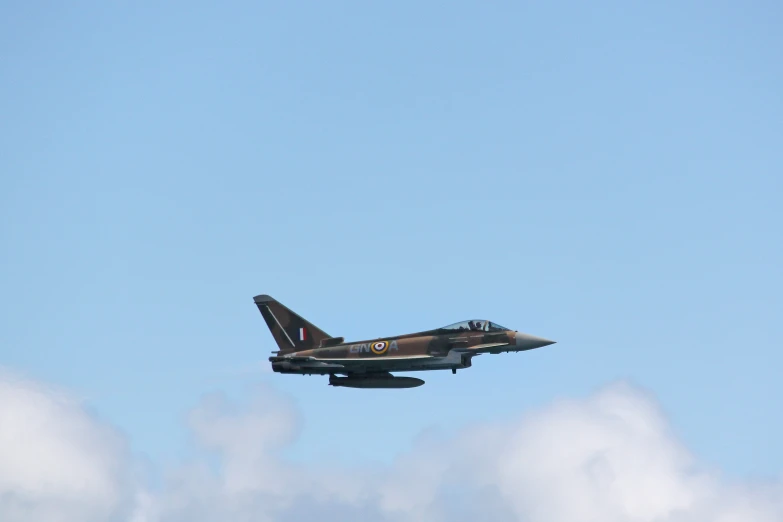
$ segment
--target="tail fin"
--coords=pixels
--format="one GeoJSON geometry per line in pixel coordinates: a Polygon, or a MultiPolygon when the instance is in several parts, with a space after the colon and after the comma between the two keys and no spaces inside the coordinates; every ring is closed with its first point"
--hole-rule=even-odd
{"type": "Polygon", "coordinates": [[[330,336],[270,296],[266,295],[259,295],[254,297],[254,301],[259,309],[277,344],[281,353],[287,353],[315,348],[319,346],[322,340],[330,337],[330,336]]]}

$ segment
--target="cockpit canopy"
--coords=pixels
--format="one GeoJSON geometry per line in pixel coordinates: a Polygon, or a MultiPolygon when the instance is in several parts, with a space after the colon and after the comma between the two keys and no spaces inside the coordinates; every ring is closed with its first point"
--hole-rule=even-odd
{"type": "Polygon", "coordinates": [[[452,332],[450,331],[482,331],[486,332],[499,331],[505,331],[509,329],[487,320],[469,320],[456,323],[438,329],[452,332]]]}

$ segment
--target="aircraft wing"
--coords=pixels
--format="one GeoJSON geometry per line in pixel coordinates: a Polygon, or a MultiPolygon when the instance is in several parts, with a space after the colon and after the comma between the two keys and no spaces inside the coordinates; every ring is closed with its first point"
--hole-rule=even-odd
{"type": "Polygon", "coordinates": [[[308,356],[289,356],[285,357],[281,357],[277,358],[281,361],[286,361],[294,363],[297,363],[313,361],[318,361],[318,359],[314,357],[308,356]]]}

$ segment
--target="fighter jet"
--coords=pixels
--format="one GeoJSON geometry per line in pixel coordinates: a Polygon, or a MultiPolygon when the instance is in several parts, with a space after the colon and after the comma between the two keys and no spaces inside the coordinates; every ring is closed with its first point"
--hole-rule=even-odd
{"type": "Polygon", "coordinates": [[[425,384],[420,378],[393,376],[391,372],[450,370],[454,373],[459,369],[469,368],[473,357],[486,353],[519,352],[551,345],[553,341],[509,329],[487,320],[469,320],[442,327],[420,332],[346,343],[344,338],[331,336],[268,295],[257,295],[254,300],[279,348],[269,360],[273,371],[286,374],[329,375],[329,386],[358,388],[410,388],[425,384]]]}

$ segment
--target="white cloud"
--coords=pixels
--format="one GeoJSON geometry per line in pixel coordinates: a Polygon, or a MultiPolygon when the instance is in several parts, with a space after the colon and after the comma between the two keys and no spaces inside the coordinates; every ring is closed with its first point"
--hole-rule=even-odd
{"type": "Polygon", "coordinates": [[[0,521],[9,522],[34,520],[51,522],[79,520],[83,522],[111,520],[120,516],[133,495],[125,443],[122,437],[109,426],[98,421],[68,395],[59,390],[1,371],[0,376],[0,521]]]}
{"type": "Polygon", "coordinates": [[[188,422],[197,443],[218,457],[219,469],[216,473],[204,459],[168,472],[163,490],[152,495],[131,479],[133,465],[121,437],[64,395],[34,382],[0,373],[0,518],[3,522],[121,520],[136,522],[175,522],[320,520],[457,521],[468,520],[545,522],[780,522],[783,518],[783,488],[780,482],[765,484],[731,482],[701,467],[677,440],[653,398],[626,383],[614,384],[584,399],[563,400],[506,422],[475,426],[448,439],[424,438],[388,468],[324,468],[316,464],[292,464],[281,457],[281,450],[295,440],[301,423],[290,400],[263,386],[246,406],[237,406],[218,396],[207,397],[192,411],[188,422]]]}

